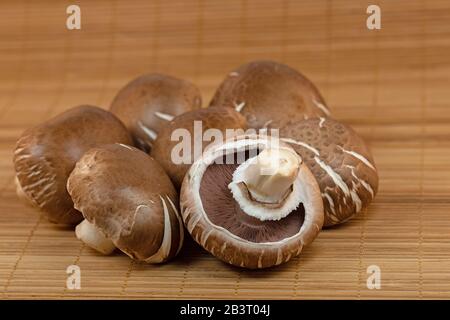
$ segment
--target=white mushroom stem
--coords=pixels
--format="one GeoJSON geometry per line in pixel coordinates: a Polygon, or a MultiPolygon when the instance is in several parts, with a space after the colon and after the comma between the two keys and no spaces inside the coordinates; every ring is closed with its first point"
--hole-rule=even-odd
{"type": "Polygon", "coordinates": [[[242,173],[242,182],[244,182],[252,198],[259,202],[266,203],[281,203],[282,201],[291,190],[298,173],[300,165],[299,159],[290,151],[286,149],[270,148],[272,149],[265,149],[255,158],[253,162],[244,169],[242,173]]]}
{"type": "Polygon", "coordinates": [[[287,148],[266,148],[257,157],[251,158],[236,168],[232,181],[228,186],[232,193],[234,198],[244,213],[262,221],[269,220],[279,220],[285,217],[295,210],[303,200],[303,184],[308,182],[303,181],[307,168],[302,162],[301,157],[297,155],[293,149],[287,148]]]}
{"type": "Polygon", "coordinates": [[[103,254],[108,255],[112,253],[116,248],[113,242],[105,237],[93,224],[86,220],[84,220],[76,226],[75,232],[77,238],[83,242],[88,246],[103,254]]]}

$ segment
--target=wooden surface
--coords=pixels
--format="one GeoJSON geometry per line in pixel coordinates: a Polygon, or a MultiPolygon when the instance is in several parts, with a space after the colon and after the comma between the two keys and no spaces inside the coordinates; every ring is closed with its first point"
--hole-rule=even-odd
{"type": "Polygon", "coordinates": [[[77,1],[82,10],[82,30],[68,31],[65,27],[67,1],[11,1],[0,3],[0,298],[245,298],[450,298],[450,2],[446,0],[426,1],[376,1],[382,8],[382,30],[370,32],[366,27],[366,8],[372,1],[236,1],[77,1]],[[36,211],[22,205],[15,197],[11,159],[15,141],[23,130],[77,104],[88,103],[107,108],[117,90],[128,81],[141,73],[155,71],[167,73],[191,80],[201,88],[206,105],[221,80],[234,67],[244,62],[261,58],[276,59],[298,68],[318,85],[337,119],[350,124],[369,142],[379,168],[380,180],[379,194],[370,208],[342,227],[323,231],[298,259],[270,271],[246,271],[230,267],[213,258],[194,244],[188,243],[177,260],[162,266],[141,265],[120,254],[102,258],[76,240],[71,230],[51,225],[36,211]],[[73,264],[81,267],[81,290],[66,290],[66,267],[73,264]],[[366,288],[367,268],[370,264],[381,267],[381,290],[370,290],[366,288]]]}

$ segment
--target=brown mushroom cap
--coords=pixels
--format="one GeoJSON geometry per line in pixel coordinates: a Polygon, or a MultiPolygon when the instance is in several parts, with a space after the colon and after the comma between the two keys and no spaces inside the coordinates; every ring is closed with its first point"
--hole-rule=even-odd
{"type": "Polygon", "coordinates": [[[330,114],[328,108],[318,90],[310,80],[297,71],[283,64],[272,61],[255,61],[243,65],[229,73],[217,90],[209,106],[220,106],[236,108],[246,117],[249,127],[254,128],[266,127],[269,123],[272,128],[277,128],[306,119],[314,117],[325,117],[330,114]]]}
{"type": "Polygon", "coordinates": [[[83,216],[73,208],[73,203],[66,189],[66,182],[77,161],[87,150],[98,145],[117,142],[127,144],[132,144],[132,139],[123,124],[112,114],[97,107],[84,105],[73,108],[31,129],[25,131],[19,139],[14,152],[14,163],[18,184],[18,191],[23,192],[34,204],[45,212],[51,222],[65,224],[72,224],[80,222],[83,216]]]}
{"type": "Polygon", "coordinates": [[[299,153],[318,181],[321,189],[325,210],[325,221],[324,226],[332,226],[347,221],[369,204],[377,193],[378,187],[378,175],[374,161],[369,149],[362,138],[350,127],[331,119],[320,118],[322,119],[310,119],[280,129],[280,136],[282,140],[289,143],[299,153]]]}
{"type": "Polygon", "coordinates": [[[203,139],[203,133],[209,129],[217,129],[226,137],[226,129],[246,129],[246,125],[244,117],[234,110],[230,108],[204,108],[185,113],[177,117],[162,128],[152,148],[151,155],[160,163],[171,178],[176,188],[179,189],[183,180],[185,174],[193,162],[201,153],[197,157],[194,146],[202,146],[203,151],[208,144],[217,142],[215,141],[205,141],[208,139],[203,139]],[[176,146],[183,142],[183,138],[188,139],[187,144],[190,145],[191,153],[187,158],[189,163],[184,163],[178,164],[173,161],[172,156],[172,152],[176,151],[176,146]],[[172,138],[172,133],[177,132],[184,133],[176,130],[185,129],[189,133],[189,137],[176,137],[172,138]],[[196,130],[196,123],[201,125],[201,130],[196,130]]]}
{"type": "Polygon", "coordinates": [[[178,213],[178,196],[169,178],[160,165],[151,157],[138,149],[118,144],[113,144],[91,149],[78,161],[68,180],[67,189],[73,200],[76,208],[83,214],[84,218],[96,228],[105,237],[113,242],[115,246],[134,259],[154,263],[164,262],[173,257],[179,252],[183,242],[183,226],[181,217],[178,213]]]}
{"type": "Polygon", "coordinates": [[[130,131],[137,145],[145,151],[149,151],[158,133],[163,126],[174,117],[181,114],[201,107],[202,100],[200,92],[196,86],[189,82],[166,75],[158,74],[147,74],[139,77],[131,81],[120,90],[114,99],[110,107],[111,112],[115,114],[126,126],[130,131]]]}
{"type": "MultiPolygon", "coordinates": [[[[196,242],[212,254],[225,262],[236,266],[254,269],[271,267],[288,261],[293,257],[299,255],[304,245],[311,243],[319,233],[323,223],[323,205],[318,184],[311,172],[301,161],[299,155],[299,169],[295,177],[291,192],[280,205],[269,205],[259,202],[255,202],[267,212],[272,210],[275,215],[273,220],[255,218],[255,212],[246,211],[232,190],[231,185],[238,169],[253,160],[257,150],[261,154],[272,142],[270,137],[259,135],[245,135],[235,139],[230,139],[221,144],[215,144],[207,148],[201,157],[191,167],[184,179],[181,191],[180,202],[183,219],[187,229],[196,242]],[[293,198],[297,205],[284,217],[277,216],[278,210],[284,208],[293,198]],[[236,159],[245,152],[245,162],[240,164],[230,164],[222,160],[230,155],[236,159]],[[222,163],[216,163],[221,159],[222,163]]],[[[285,149],[295,154],[295,150],[280,142],[279,147],[285,149]]]]}

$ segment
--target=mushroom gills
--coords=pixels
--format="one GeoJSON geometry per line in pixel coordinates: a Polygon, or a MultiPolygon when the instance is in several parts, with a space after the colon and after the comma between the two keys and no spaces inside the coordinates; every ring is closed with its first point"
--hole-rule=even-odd
{"type": "Polygon", "coordinates": [[[111,254],[116,248],[113,242],[105,237],[94,225],[85,219],[81,223],[77,225],[75,231],[76,237],[88,246],[97,251],[105,255],[111,254]]]}
{"type": "MultiPolygon", "coordinates": [[[[263,221],[255,217],[251,216],[242,210],[240,204],[235,200],[231,191],[228,186],[233,181],[233,174],[239,166],[238,164],[228,164],[224,161],[221,162],[225,164],[214,163],[209,166],[203,176],[200,186],[200,195],[206,214],[212,223],[225,229],[237,236],[251,242],[259,243],[280,241],[290,237],[298,233],[303,224],[304,218],[304,209],[302,203],[287,216],[278,220],[267,220],[263,221]]],[[[234,158],[240,158],[236,153],[234,158]]]]}

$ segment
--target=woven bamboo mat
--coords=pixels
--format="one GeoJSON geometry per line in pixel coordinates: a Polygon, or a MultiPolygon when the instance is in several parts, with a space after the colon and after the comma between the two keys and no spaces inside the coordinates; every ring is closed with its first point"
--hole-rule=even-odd
{"type": "Polygon", "coordinates": [[[77,1],[82,11],[82,30],[68,31],[65,27],[67,1],[1,1],[0,9],[0,298],[7,298],[278,298],[450,298],[450,23],[450,4],[447,0],[376,1],[382,10],[382,30],[370,32],[366,27],[366,9],[371,1],[288,1],[257,0],[200,1],[77,1]],[[221,80],[230,70],[244,62],[261,58],[274,59],[296,67],[316,83],[331,107],[335,117],[350,124],[368,140],[379,168],[380,190],[375,202],[355,219],[343,226],[322,232],[318,238],[300,257],[287,264],[269,271],[246,271],[230,267],[211,257],[192,242],[188,242],[180,257],[171,263],[159,266],[145,265],[133,262],[123,255],[101,257],[76,240],[72,230],[51,225],[34,210],[24,206],[15,197],[11,153],[16,139],[23,130],[77,104],[86,103],[107,107],[117,90],[129,80],[141,73],[154,71],[167,73],[193,81],[201,88],[206,105],[221,80]],[[81,290],[66,290],[66,267],[73,264],[81,267],[81,290]],[[366,285],[367,269],[372,264],[381,268],[381,290],[369,290],[366,285]]]}

